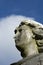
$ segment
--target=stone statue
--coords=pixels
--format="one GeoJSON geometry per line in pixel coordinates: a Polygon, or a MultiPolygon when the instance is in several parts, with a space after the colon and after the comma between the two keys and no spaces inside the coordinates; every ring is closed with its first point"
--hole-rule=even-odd
{"type": "Polygon", "coordinates": [[[22,21],[16,29],[14,30],[15,34],[14,41],[15,39],[15,45],[20,52],[21,52],[21,57],[22,55],[23,59],[17,62],[12,63],[11,65],[43,65],[43,25],[35,21],[31,20],[24,20],[26,21],[22,21]]]}
{"type": "Polygon", "coordinates": [[[25,20],[27,21],[22,21],[18,27],[14,30],[15,34],[14,40],[15,38],[15,44],[17,48],[21,53],[21,56],[24,58],[28,56],[38,54],[43,52],[43,25],[37,22],[32,20],[27,20],[29,21],[25,20]]]}

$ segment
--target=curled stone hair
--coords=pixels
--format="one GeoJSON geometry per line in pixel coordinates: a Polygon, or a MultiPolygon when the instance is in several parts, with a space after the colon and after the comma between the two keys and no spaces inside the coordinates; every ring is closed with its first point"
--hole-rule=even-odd
{"type": "Polygon", "coordinates": [[[30,27],[32,31],[33,35],[33,39],[37,40],[36,41],[36,43],[38,47],[38,49],[40,53],[43,52],[43,27],[42,27],[38,24],[31,24],[31,22],[27,23],[28,22],[21,22],[21,24],[19,26],[25,25],[30,27]]]}
{"type": "Polygon", "coordinates": [[[33,54],[35,52],[36,55],[37,53],[42,53],[43,52],[43,25],[37,22],[34,21],[32,20],[29,21],[22,21],[19,26],[15,29],[15,35],[17,33],[17,35],[16,35],[16,39],[15,38],[16,46],[18,50],[21,51],[21,56],[24,57],[28,56],[29,54],[33,54]],[[31,44],[32,43],[32,45],[30,46],[30,49],[29,49],[28,45],[29,46],[29,44],[31,44]],[[33,52],[31,52],[32,51],[32,48],[35,48],[33,49],[33,52]],[[29,41],[27,41],[27,38],[28,38],[29,41]],[[29,31],[26,33],[26,31],[29,31]],[[26,38],[26,35],[27,35],[27,38],[26,38]],[[20,42],[21,39],[22,41],[20,42]],[[23,32],[21,33],[21,31],[23,32]],[[27,35],[27,33],[29,34],[27,35]],[[32,45],[34,46],[32,47],[32,45]],[[25,33],[24,30],[25,30],[25,33]],[[26,35],[25,34],[26,33],[26,35]],[[24,34],[22,35],[22,34],[24,34]],[[28,36],[28,35],[30,35],[28,36]],[[29,37],[30,36],[30,38],[29,37]],[[26,47],[26,46],[28,46],[26,47]],[[18,33],[17,32],[18,32],[18,33]],[[29,32],[29,33],[28,32],[29,32]],[[23,35],[24,35],[24,36],[23,35]],[[22,39],[21,38],[22,38],[22,39]],[[27,48],[28,47],[28,48],[27,48]]]}

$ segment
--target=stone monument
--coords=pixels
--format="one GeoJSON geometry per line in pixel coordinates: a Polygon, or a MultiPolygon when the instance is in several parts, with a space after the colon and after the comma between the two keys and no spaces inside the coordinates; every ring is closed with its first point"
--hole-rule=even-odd
{"type": "Polygon", "coordinates": [[[11,65],[43,65],[43,25],[35,21],[31,20],[24,20],[26,21],[22,21],[19,25],[14,31],[15,33],[15,38],[14,36],[15,41],[15,45],[17,49],[21,52],[21,56],[24,58],[16,63],[12,63],[11,65]]]}

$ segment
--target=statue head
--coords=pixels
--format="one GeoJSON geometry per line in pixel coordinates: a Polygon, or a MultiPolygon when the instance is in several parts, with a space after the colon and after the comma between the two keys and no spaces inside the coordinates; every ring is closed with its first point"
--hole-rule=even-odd
{"type": "MultiPolygon", "coordinates": [[[[30,52],[29,53],[24,52],[27,49],[27,51],[29,51],[29,46],[30,46],[30,49],[32,48],[33,49],[33,47],[32,46],[34,46],[36,51],[35,53],[37,54],[38,53],[38,46],[37,46],[37,43],[39,43],[39,41],[40,39],[39,38],[41,37],[39,35],[38,33],[40,32],[38,31],[40,27],[40,25],[35,23],[32,23],[30,21],[28,22],[26,21],[21,22],[20,25],[14,31],[15,32],[15,44],[18,50],[21,51],[21,54],[22,56],[28,55],[30,52]],[[22,53],[24,53],[22,54],[22,53]],[[23,55],[24,54],[24,55],[23,55]]],[[[41,35],[41,34],[40,35],[41,35]]],[[[30,50],[31,51],[31,50],[30,50]]]]}

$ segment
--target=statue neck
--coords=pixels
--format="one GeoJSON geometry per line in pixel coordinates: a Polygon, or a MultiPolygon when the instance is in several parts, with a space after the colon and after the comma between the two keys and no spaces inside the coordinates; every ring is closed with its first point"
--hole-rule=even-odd
{"type": "Polygon", "coordinates": [[[21,56],[25,58],[26,57],[32,55],[38,54],[38,50],[37,46],[34,39],[33,41],[32,39],[32,43],[27,44],[24,48],[25,49],[21,52],[21,56]]]}

